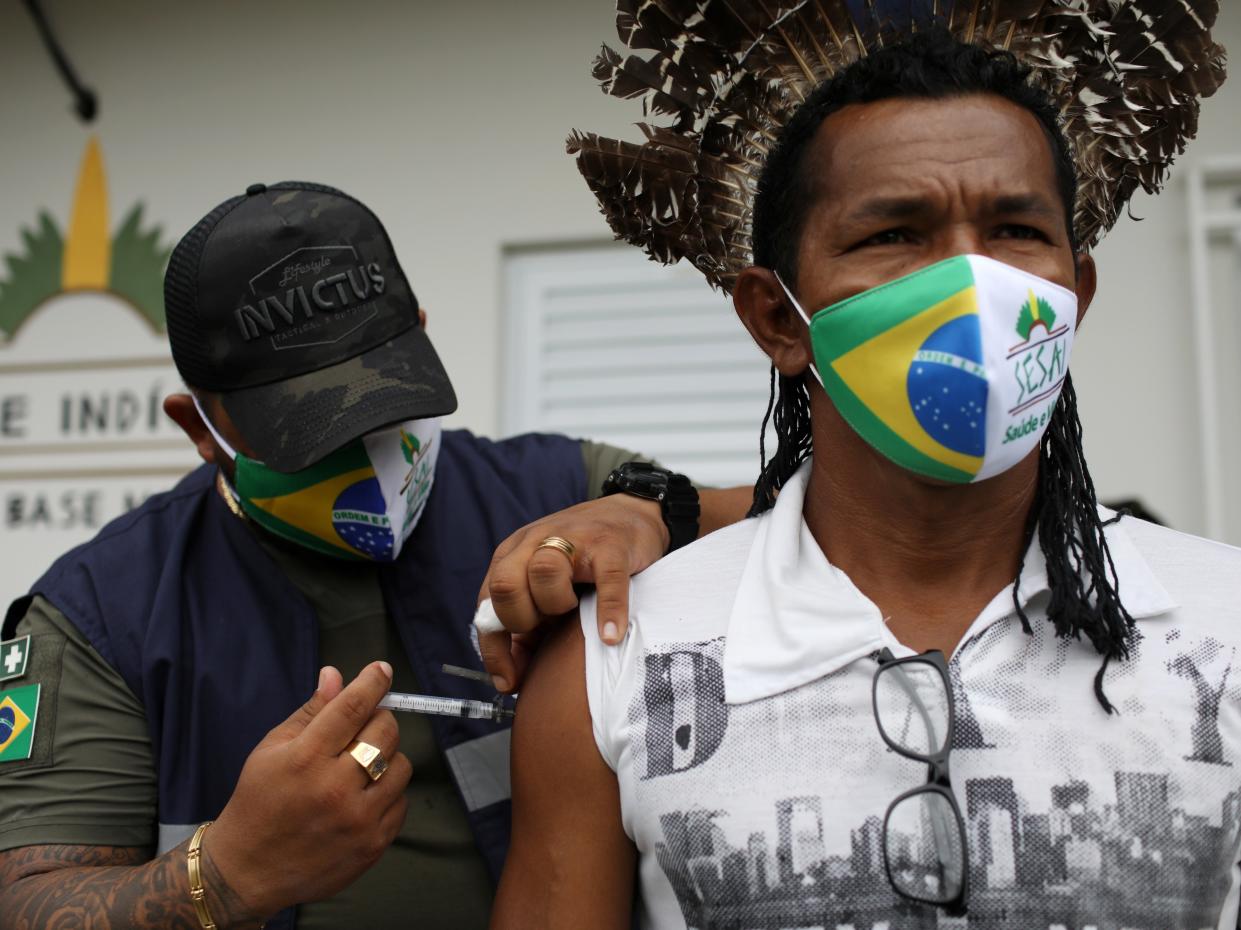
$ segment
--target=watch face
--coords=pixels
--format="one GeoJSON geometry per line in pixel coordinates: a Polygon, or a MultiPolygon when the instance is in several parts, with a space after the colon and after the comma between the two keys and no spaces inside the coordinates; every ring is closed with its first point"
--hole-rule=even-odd
{"type": "Polygon", "coordinates": [[[668,478],[666,473],[646,463],[625,463],[610,474],[604,485],[604,491],[610,493],[618,491],[653,500],[664,500],[668,485],[668,478]]]}
{"type": "Polygon", "coordinates": [[[641,472],[630,476],[633,488],[636,492],[651,497],[662,497],[666,489],[667,483],[666,475],[653,472],[641,472]]]}
{"type": "Polygon", "coordinates": [[[698,491],[686,476],[673,473],[648,463],[628,462],[615,469],[604,481],[602,490],[605,495],[622,493],[659,502],[664,523],[669,531],[670,542],[668,551],[673,551],[693,541],[698,536],[700,512],[698,491]]]}

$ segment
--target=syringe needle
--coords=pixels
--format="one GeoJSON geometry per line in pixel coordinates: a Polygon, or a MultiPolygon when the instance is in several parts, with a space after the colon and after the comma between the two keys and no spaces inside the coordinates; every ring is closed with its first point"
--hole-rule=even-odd
{"type": "Polygon", "coordinates": [[[485,671],[473,669],[446,663],[441,666],[442,672],[458,677],[479,682],[487,685],[491,685],[493,680],[491,675],[485,671]]]}

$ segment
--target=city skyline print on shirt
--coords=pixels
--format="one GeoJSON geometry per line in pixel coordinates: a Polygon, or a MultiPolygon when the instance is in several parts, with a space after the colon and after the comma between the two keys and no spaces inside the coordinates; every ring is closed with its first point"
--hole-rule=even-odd
{"type": "MultiPolygon", "coordinates": [[[[1241,836],[1241,790],[1227,794],[1216,819],[1191,814],[1170,805],[1169,775],[1144,772],[1115,772],[1113,796],[1103,802],[1084,780],[1055,785],[1041,808],[1019,797],[1010,777],[967,779],[965,816],[971,856],[969,914],[962,926],[973,928],[1048,928],[1114,930],[1166,930],[1170,928],[1213,928],[1232,879],[1227,867],[1202,870],[1202,862],[1227,863],[1241,836]]],[[[774,831],[751,831],[743,847],[732,844],[717,822],[727,813],[702,807],[662,814],[656,853],[690,930],[761,930],[793,928],[916,930],[940,927],[937,908],[910,904],[896,895],[887,879],[882,851],[883,818],[873,814],[848,828],[849,854],[829,854],[822,796],[779,798],[773,805],[774,831]]],[[[927,835],[895,835],[892,852],[896,862],[926,861],[913,850],[927,835]]]]}
{"type": "MultiPolygon", "coordinates": [[[[951,776],[966,827],[970,857],[968,915],[957,919],[898,897],[887,879],[882,851],[883,817],[889,803],[927,778],[925,766],[889,752],[877,733],[869,695],[875,663],[864,659],[809,685],[746,704],[730,705],[723,700],[723,640],[665,645],[642,656],[642,684],[629,706],[633,777],[626,779],[637,803],[635,839],[645,858],[656,861],[688,930],[1190,930],[1216,930],[1233,887],[1241,830],[1241,775],[1220,732],[1221,698],[1235,696],[1231,651],[1208,637],[1187,643],[1177,630],[1143,641],[1133,662],[1159,671],[1158,691],[1143,693],[1134,665],[1118,672],[1108,688],[1122,712],[1112,718],[1066,703],[1073,690],[1064,684],[1096,668],[1090,655],[1040,630],[1026,637],[1012,624],[998,624],[968,646],[976,663],[950,667],[958,707],[951,776]]],[[[895,868],[916,869],[929,837],[920,833],[891,838],[895,868]]],[[[665,908],[653,926],[668,927],[665,908]]]]}

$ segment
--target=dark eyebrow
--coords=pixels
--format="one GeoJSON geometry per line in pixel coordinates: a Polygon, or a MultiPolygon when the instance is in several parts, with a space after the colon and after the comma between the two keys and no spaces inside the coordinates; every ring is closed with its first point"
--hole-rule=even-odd
{"type": "Polygon", "coordinates": [[[1056,204],[1052,203],[1043,195],[1036,193],[1000,195],[991,203],[991,211],[996,214],[1029,214],[1040,215],[1050,220],[1061,221],[1063,217],[1056,204]]]}
{"type": "MultiPolygon", "coordinates": [[[[876,196],[865,199],[855,207],[847,211],[840,220],[840,224],[864,224],[876,222],[900,222],[927,216],[935,212],[935,206],[925,198],[914,196],[876,196]]],[[[992,215],[1032,215],[1059,222],[1064,220],[1058,204],[1037,192],[1000,194],[987,205],[992,215]]]]}
{"type": "Polygon", "coordinates": [[[928,214],[934,209],[925,199],[917,197],[870,197],[855,208],[848,211],[842,219],[845,222],[898,221],[928,214]]]}

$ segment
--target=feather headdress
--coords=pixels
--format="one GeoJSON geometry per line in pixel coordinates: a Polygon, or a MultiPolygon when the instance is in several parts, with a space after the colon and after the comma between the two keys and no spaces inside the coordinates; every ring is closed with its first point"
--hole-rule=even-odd
{"type": "Polygon", "coordinates": [[[729,291],[737,273],[751,262],[751,210],[765,157],[787,119],[817,85],[860,57],[932,20],[963,41],[1009,50],[1033,69],[1033,79],[1051,95],[1073,153],[1080,185],[1073,219],[1079,242],[1089,248],[1111,227],[1136,187],[1158,192],[1172,161],[1196,131],[1200,97],[1210,96],[1225,79],[1224,50],[1210,38],[1219,0],[915,0],[618,0],[617,27],[626,55],[603,46],[593,73],[610,96],[640,100],[649,122],[638,124],[646,139],[639,144],[574,131],[567,144],[617,237],[643,247],[652,258],[668,264],[685,257],[696,265],[711,284],[729,291]]]}

